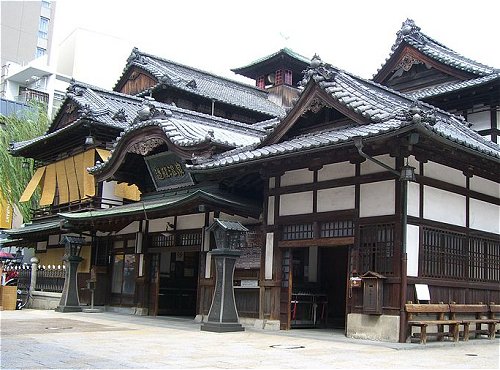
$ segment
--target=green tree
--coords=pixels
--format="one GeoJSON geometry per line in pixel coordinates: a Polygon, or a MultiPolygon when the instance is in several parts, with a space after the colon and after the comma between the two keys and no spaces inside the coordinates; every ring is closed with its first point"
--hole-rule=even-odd
{"type": "Polygon", "coordinates": [[[17,208],[23,217],[24,222],[30,221],[31,217],[31,204],[39,204],[37,202],[39,195],[35,193],[31,202],[20,203],[19,200],[24,190],[34,173],[34,161],[30,158],[15,157],[11,155],[9,150],[11,143],[23,141],[32,139],[42,135],[46,132],[49,122],[46,111],[46,106],[34,102],[30,104],[31,109],[27,109],[16,115],[6,116],[0,116],[0,192],[7,203],[14,208],[17,208]]]}

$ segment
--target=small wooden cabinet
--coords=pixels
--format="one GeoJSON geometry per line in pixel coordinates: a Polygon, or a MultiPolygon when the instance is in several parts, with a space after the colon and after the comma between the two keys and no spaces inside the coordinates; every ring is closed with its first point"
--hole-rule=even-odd
{"type": "Polygon", "coordinates": [[[362,276],[363,288],[363,313],[377,315],[381,315],[383,311],[383,282],[386,277],[375,272],[369,271],[362,276]]]}

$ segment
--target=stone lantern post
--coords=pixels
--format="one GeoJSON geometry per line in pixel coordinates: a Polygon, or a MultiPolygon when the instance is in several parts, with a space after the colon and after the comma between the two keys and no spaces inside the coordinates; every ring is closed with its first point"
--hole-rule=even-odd
{"type": "Polygon", "coordinates": [[[64,236],[59,244],[65,244],[65,254],[63,259],[66,263],[66,268],[65,281],[59,306],[54,310],[60,312],[78,312],[82,311],[82,307],[80,306],[78,293],[77,274],[78,265],[84,259],[80,257],[80,250],[85,241],[85,239],[81,237],[68,236],[64,236]]]}
{"type": "Polygon", "coordinates": [[[211,252],[215,262],[216,272],[216,279],[214,295],[206,323],[202,323],[201,330],[205,331],[220,332],[226,332],[243,331],[244,327],[240,324],[235,302],[233,284],[234,271],[236,259],[241,255],[241,247],[245,240],[248,230],[240,222],[223,221],[215,218],[213,224],[207,229],[214,233],[217,248],[211,252]]]}

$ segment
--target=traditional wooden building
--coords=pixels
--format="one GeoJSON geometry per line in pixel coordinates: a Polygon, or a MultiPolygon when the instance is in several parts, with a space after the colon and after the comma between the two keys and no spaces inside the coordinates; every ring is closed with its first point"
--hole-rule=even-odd
{"type": "MultiPolygon", "coordinates": [[[[102,187],[111,182],[136,186],[141,195],[138,202],[105,208],[57,213],[63,229],[57,231],[88,234],[88,248],[102,305],[131,308],[136,313],[155,315],[189,315],[203,320],[209,311],[214,285],[211,251],[215,245],[208,229],[215,218],[241,222],[250,231],[235,273],[235,296],[240,317],[262,328],[343,327],[347,336],[396,341],[406,341],[405,302],[418,300],[415,285],[427,286],[432,302],[500,302],[499,188],[498,179],[500,152],[495,140],[498,110],[497,71],[461,56],[423,34],[410,20],[401,29],[390,57],[372,81],[362,79],[313,57],[300,80],[300,96],[292,100],[294,80],[306,61],[285,49],[235,71],[256,78],[257,88],[241,86],[194,69],[187,75],[188,68],[134,50],[116,89],[122,92],[105,92],[87,86],[84,94],[95,105],[95,95],[107,94],[138,109],[125,115],[127,124],[113,144],[100,147],[103,163],[88,163],[88,173],[102,187]],[[484,131],[452,112],[467,112],[480,104],[488,107],[491,129],[484,131]],[[270,101],[293,104],[287,111],[270,101]],[[242,89],[241,106],[233,95],[242,89]],[[466,98],[461,107],[461,87],[466,98]],[[229,83],[231,94],[222,94],[229,83]],[[277,81],[289,85],[278,88],[277,81]],[[277,92],[281,100],[269,96],[277,92]]],[[[66,131],[61,128],[34,142],[16,144],[17,155],[33,155],[36,146],[66,131]]],[[[13,238],[28,239],[28,232],[19,229],[8,232],[13,238]]],[[[108,108],[107,115],[115,114],[116,108],[108,108]]]]}

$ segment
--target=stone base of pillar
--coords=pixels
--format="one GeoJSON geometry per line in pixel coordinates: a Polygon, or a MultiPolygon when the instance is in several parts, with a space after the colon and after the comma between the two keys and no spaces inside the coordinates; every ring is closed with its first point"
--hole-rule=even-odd
{"type": "Polygon", "coordinates": [[[237,323],[222,323],[206,322],[201,325],[201,331],[220,332],[218,333],[227,332],[231,332],[244,331],[244,327],[241,324],[237,323]]]}
{"type": "Polygon", "coordinates": [[[82,312],[82,307],[80,306],[59,306],[54,310],[57,312],[82,312]]]}

